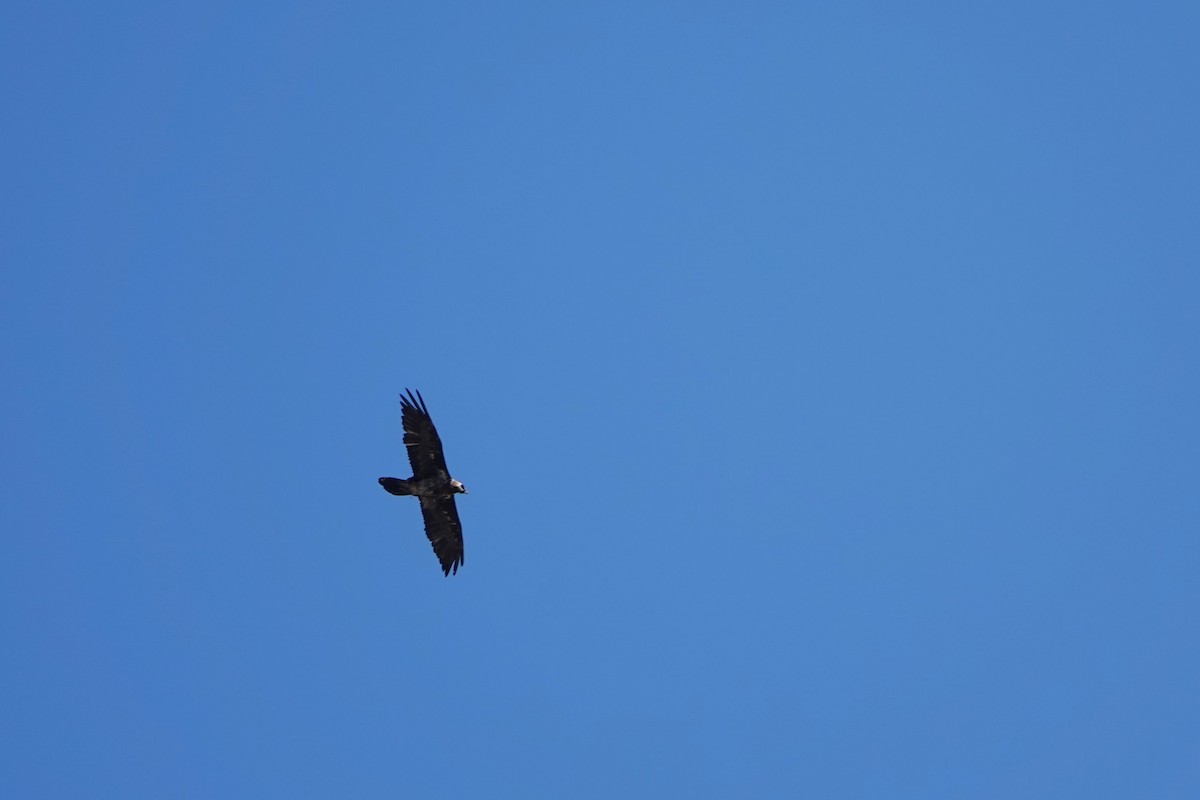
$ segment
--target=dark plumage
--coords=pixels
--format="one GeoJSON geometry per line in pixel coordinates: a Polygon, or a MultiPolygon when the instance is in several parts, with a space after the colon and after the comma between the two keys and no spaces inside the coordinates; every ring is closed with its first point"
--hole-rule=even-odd
{"type": "Polygon", "coordinates": [[[401,395],[403,438],[414,475],[406,480],[388,477],[379,477],[379,482],[385,490],[394,495],[413,495],[419,498],[425,530],[446,576],[455,573],[464,560],[464,550],[461,526],[453,495],[467,492],[463,484],[450,477],[439,436],[419,391],[406,390],[407,395],[401,395]]]}

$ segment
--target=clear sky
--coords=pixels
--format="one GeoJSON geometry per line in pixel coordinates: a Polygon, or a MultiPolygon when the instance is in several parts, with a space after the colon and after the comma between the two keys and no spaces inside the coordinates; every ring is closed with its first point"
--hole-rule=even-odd
{"type": "Polygon", "coordinates": [[[0,796],[16,798],[1200,798],[1200,6],[1193,2],[1006,2],[6,3],[0,14],[3,127],[0,458],[0,796]],[[407,477],[397,394],[421,389],[461,481],[466,565],[445,579],[423,534],[416,502],[384,493],[377,476],[407,477]]]}

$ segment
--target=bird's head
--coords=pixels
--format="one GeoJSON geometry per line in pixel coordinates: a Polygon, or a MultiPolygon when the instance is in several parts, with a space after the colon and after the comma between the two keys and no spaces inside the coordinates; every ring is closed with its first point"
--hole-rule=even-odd
{"type": "Polygon", "coordinates": [[[465,486],[459,481],[453,478],[450,482],[454,492],[466,494],[467,490],[465,486]]]}

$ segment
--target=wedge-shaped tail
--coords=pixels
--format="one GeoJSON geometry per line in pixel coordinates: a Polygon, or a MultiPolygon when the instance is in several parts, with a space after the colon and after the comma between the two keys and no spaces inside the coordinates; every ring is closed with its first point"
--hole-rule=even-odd
{"type": "Polygon", "coordinates": [[[381,477],[379,480],[380,485],[387,491],[392,494],[401,496],[413,494],[408,481],[390,477],[381,477]]]}

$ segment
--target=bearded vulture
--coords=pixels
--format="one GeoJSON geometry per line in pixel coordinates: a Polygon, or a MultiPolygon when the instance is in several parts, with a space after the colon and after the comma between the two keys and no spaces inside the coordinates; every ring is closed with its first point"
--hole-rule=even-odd
{"type": "Polygon", "coordinates": [[[414,476],[406,480],[383,476],[377,480],[384,489],[394,495],[413,495],[419,498],[426,533],[446,577],[455,572],[464,561],[464,550],[461,526],[453,495],[468,492],[464,485],[450,476],[439,436],[419,391],[406,390],[407,395],[401,395],[403,439],[414,476]]]}

